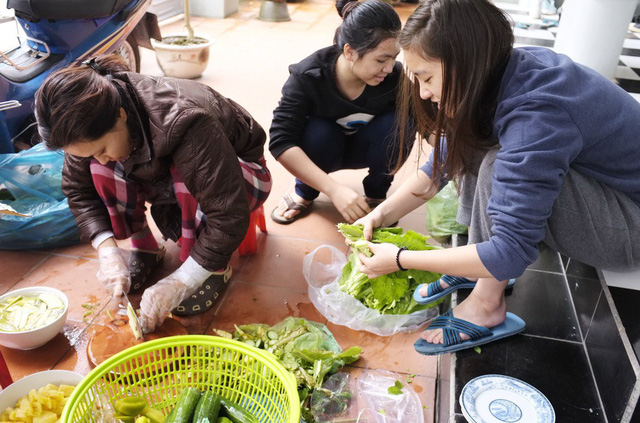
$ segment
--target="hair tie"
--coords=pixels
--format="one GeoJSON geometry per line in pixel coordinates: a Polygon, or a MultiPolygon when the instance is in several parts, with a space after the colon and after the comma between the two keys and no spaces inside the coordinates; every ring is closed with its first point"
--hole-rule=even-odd
{"type": "Polygon", "coordinates": [[[396,254],[396,263],[399,270],[403,271],[407,271],[409,269],[404,268],[400,263],[400,253],[403,251],[405,251],[409,249],[405,246],[403,246],[399,248],[396,254]]]}
{"type": "Polygon", "coordinates": [[[89,66],[90,68],[99,73],[100,73],[100,66],[97,64],[96,59],[95,57],[87,61],[82,62],[82,64],[89,66]]]}
{"type": "Polygon", "coordinates": [[[344,20],[352,10],[359,4],[359,0],[349,0],[344,6],[342,10],[342,16],[344,20]]]}

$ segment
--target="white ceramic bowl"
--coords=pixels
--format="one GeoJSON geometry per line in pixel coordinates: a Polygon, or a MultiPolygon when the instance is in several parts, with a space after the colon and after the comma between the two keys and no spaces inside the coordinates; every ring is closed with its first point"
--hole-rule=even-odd
{"type": "Polygon", "coordinates": [[[63,301],[64,305],[64,312],[56,320],[49,324],[33,330],[18,332],[10,332],[0,331],[0,345],[10,348],[24,350],[28,350],[40,347],[48,342],[57,335],[65,324],[68,311],[68,300],[65,294],[61,291],[54,288],[41,286],[37,287],[31,287],[14,290],[0,296],[0,303],[7,297],[18,295],[30,295],[44,293],[55,295],[63,301]]]}
{"type": "Polygon", "coordinates": [[[20,398],[27,394],[33,389],[38,389],[48,384],[60,385],[62,384],[76,386],[83,380],[84,376],[75,372],[64,370],[49,370],[29,375],[15,382],[5,389],[0,392],[0,414],[9,407],[13,407],[20,398]]]}

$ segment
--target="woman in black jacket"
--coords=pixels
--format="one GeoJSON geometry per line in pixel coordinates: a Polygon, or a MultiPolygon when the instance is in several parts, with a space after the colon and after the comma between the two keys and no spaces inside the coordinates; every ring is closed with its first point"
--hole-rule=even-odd
{"type": "Polygon", "coordinates": [[[333,45],[319,50],[297,64],[290,66],[290,75],[282,90],[282,97],[275,111],[270,131],[270,152],[296,178],[295,193],[287,194],[271,214],[273,221],[284,224],[291,223],[306,213],[313,200],[322,192],[328,196],[346,221],[352,222],[366,214],[384,199],[393,179],[392,170],[396,167],[398,155],[391,151],[394,139],[396,95],[403,73],[401,64],[395,60],[400,51],[397,40],[402,24],[392,6],[380,0],[356,1],[338,0],[336,6],[344,21],[336,31],[333,45]],[[363,183],[365,198],[351,188],[334,180],[329,174],[340,169],[355,169],[368,168],[369,172],[363,183]]]}

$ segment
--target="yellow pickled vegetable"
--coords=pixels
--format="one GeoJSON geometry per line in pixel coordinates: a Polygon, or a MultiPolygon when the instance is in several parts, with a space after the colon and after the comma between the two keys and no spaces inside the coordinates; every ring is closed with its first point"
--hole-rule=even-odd
{"type": "Polygon", "coordinates": [[[19,399],[13,407],[9,407],[0,414],[0,422],[52,423],[55,423],[60,419],[64,406],[75,387],[67,385],[55,386],[57,385],[48,384],[38,389],[33,389],[26,395],[19,399]]]}

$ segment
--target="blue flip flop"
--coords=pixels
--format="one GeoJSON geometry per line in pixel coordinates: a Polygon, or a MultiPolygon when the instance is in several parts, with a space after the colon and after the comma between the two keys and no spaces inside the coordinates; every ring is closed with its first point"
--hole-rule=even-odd
{"type": "Polygon", "coordinates": [[[430,355],[436,355],[454,352],[470,348],[500,339],[522,332],[525,328],[525,322],[513,313],[507,312],[505,322],[491,328],[486,328],[476,325],[464,320],[454,317],[451,309],[444,314],[439,316],[431,323],[427,329],[443,329],[444,339],[444,344],[434,344],[421,339],[415,342],[414,347],[419,354],[430,355]],[[466,340],[461,340],[460,333],[466,334],[470,338],[466,340]]]}
{"type": "MultiPolygon", "coordinates": [[[[424,284],[419,285],[415,290],[413,294],[413,299],[419,304],[428,304],[450,294],[459,289],[464,288],[473,289],[477,283],[466,278],[448,275],[444,275],[438,280],[427,285],[428,291],[428,296],[424,297],[420,294],[419,290],[424,284]],[[441,280],[448,284],[449,286],[443,289],[439,281],[441,280]]],[[[515,279],[509,279],[506,289],[512,288],[515,283],[515,279]]]]}

